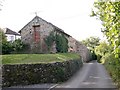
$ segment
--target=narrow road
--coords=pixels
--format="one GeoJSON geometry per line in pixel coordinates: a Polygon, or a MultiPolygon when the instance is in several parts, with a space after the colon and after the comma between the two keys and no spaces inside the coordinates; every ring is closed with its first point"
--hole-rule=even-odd
{"type": "Polygon", "coordinates": [[[77,75],[74,75],[71,79],[64,83],[57,86],[55,87],[58,88],[112,88],[114,90],[114,88],[116,88],[107,72],[104,66],[103,65],[98,63],[94,60],[95,61],[93,61],[89,63],[85,63],[80,71],[75,74],[77,75]]]}

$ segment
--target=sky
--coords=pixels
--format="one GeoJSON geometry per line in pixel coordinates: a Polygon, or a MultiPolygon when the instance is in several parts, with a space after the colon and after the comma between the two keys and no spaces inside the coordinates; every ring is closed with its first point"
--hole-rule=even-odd
{"type": "Polygon", "coordinates": [[[101,27],[102,27],[100,22],[98,19],[97,21],[95,17],[90,17],[91,11],[93,6],[94,0],[4,0],[2,4],[3,4],[2,9],[0,12],[0,27],[2,28],[6,28],[6,27],[17,32],[31,20],[36,16],[35,12],[37,12],[37,15],[47,21],[50,22],[56,26],[60,28],[70,35],[74,38],[80,41],[87,38],[91,36],[96,36],[102,39],[104,38],[102,33],[101,32],[101,27]]]}

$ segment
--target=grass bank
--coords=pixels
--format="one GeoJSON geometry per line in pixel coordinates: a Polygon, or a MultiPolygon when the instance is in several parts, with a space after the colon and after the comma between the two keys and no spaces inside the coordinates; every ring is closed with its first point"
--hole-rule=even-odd
{"type": "Polygon", "coordinates": [[[60,62],[64,61],[69,60],[79,59],[81,57],[77,54],[73,53],[59,53],[57,54],[16,54],[2,55],[2,64],[29,64],[44,63],[49,63],[56,62],[60,62]]]}

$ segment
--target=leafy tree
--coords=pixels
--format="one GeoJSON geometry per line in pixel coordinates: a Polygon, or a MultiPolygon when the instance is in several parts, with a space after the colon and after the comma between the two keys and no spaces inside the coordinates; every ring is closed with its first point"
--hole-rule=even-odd
{"type": "Polygon", "coordinates": [[[82,41],[82,43],[86,45],[91,51],[94,51],[94,48],[100,44],[99,41],[101,40],[97,37],[91,37],[87,38],[87,39],[82,41]]]}
{"type": "Polygon", "coordinates": [[[107,53],[108,53],[112,52],[112,48],[104,41],[105,42],[101,42],[100,45],[95,48],[95,53],[98,55],[103,56],[107,53]]]}
{"type": "Polygon", "coordinates": [[[110,53],[103,58],[101,59],[105,60],[105,65],[107,69],[111,75],[113,79],[120,90],[120,72],[119,74],[120,66],[120,3],[119,1],[117,2],[118,1],[114,2],[109,1],[111,0],[107,0],[104,2],[100,2],[98,1],[94,2],[94,8],[92,12],[92,15],[90,16],[95,16],[101,20],[102,21],[102,25],[103,25],[102,31],[106,36],[110,46],[113,47],[113,52],[110,53]]]}
{"type": "Polygon", "coordinates": [[[95,48],[95,54],[97,55],[97,59],[99,63],[101,61],[99,60],[107,54],[112,52],[112,47],[110,46],[104,41],[105,42],[101,42],[100,45],[95,48]]]}
{"type": "Polygon", "coordinates": [[[6,37],[2,29],[0,27],[0,42],[5,41],[6,41],[6,37]]]}
{"type": "Polygon", "coordinates": [[[87,38],[87,39],[82,41],[83,44],[86,45],[91,52],[92,54],[92,59],[96,59],[97,58],[95,54],[95,47],[99,45],[100,43],[99,44],[100,39],[97,37],[91,37],[87,38]]]}
{"type": "Polygon", "coordinates": [[[2,42],[6,42],[7,41],[4,33],[3,32],[3,31],[0,27],[0,54],[2,54],[2,42]]]}
{"type": "Polygon", "coordinates": [[[93,9],[91,17],[92,16],[97,16],[102,22],[102,24],[104,28],[102,28],[102,31],[106,36],[110,44],[110,45],[114,47],[114,53],[116,58],[120,58],[120,2],[111,2],[108,0],[104,2],[94,2],[94,5],[95,9],[93,9]]]}
{"type": "Polygon", "coordinates": [[[0,52],[1,50],[0,54],[10,54],[13,50],[12,43],[8,42],[4,33],[2,29],[0,27],[0,52]]]}

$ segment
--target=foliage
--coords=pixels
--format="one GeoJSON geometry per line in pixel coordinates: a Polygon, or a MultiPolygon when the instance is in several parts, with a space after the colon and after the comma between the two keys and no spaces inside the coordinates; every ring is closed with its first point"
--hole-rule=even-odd
{"type": "Polygon", "coordinates": [[[9,54],[13,51],[13,47],[12,43],[7,41],[3,41],[2,44],[2,54],[9,54]]]}
{"type": "Polygon", "coordinates": [[[3,64],[30,64],[33,63],[31,64],[40,63],[47,63],[56,62],[60,62],[68,60],[80,59],[80,56],[78,54],[72,53],[59,53],[57,54],[17,54],[3,55],[2,58],[3,58],[2,61],[3,64]]]}
{"type": "Polygon", "coordinates": [[[2,41],[6,41],[6,39],[5,34],[4,34],[2,29],[0,27],[0,54],[2,54],[2,41]]]}
{"type": "Polygon", "coordinates": [[[23,50],[28,46],[22,42],[21,39],[17,39],[12,43],[14,51],[18,52],[23,50]]]}
{"type": "Polygon", "coordinates": [[[108,54],[107,53],[104,57],[103,56],[101,60],[105,62],[104,64],[109,73],[113,80],[115,82],[119,89],[120,89],[120,70],[119,72],[120,68],[120,64],[119,66],[120,60],[117,58],[115,58],[115,55],[111,53],[108,54]]]}
{"type": "Polygon", "coordinates": [[[119,74],[120,66],[120,2],[112,2],[109,0],[108,0],[104,2],[98,2],[100,1],[94,2],[94,7],[95,7],[92,12],[92,15],[90,16],[95,16],[99,18],[102,22],[103,27],[102,30],[102,31],[106,36],[109,43],[110,47],[113,47],[113,52],[109,53],[111,54],[106,54],[103,58],[102,56],[102,60],[106,61],[105,62],[105,65],[106,67],[113,79],[116,83],[119,88],[120,88],[120,72],[119,74]]]}
{"type": "Polygon", "coordinates": [[[47,45],[49,51],[52,46],[54,41],[55,41],[55,37],[54,32],[51,32],[50,35],[45,38],[45,42],[47,45]]]}
{"type": "Polygon", "coordinates": [[[62,34],[54,33],[56,32],[51,32],[50,35],[45,38],[45,41],[48,47],[48,50],[50,50],[50,49],[54,43],[55,41],[56,47],[57,52],[59,52],[64,53],[68,51],[68,41],[66,37],[62,34]]]}
{"type": "Polygon", "coordinates": [[[24,52],[24,48],[26,51],[26,49],[28,46],[28,45],[23,43],[20,39],[18,39],[13,42],[8,42],[7,40],[3,40],[2,43],[2,54],[8,54],[15,53],[19,53],[20,51],[24,52]]]}
{"type": "Polygon", "coordinates": [[[6,37],[2,29],[0,27],[0,42],[5,41],[6,41],[6,37]]]}
{"type": "Polygon", "coordinates": [[[99,45],[100,44],[99,41],[100,41],[99,37],[91,37],[87,38],[87,39],[82,41],[83,44],[87,46],[87,48],[91,51],[92,55],[92,59],[96,59],[95,51],[95,47],[99,45]]]}
{"type": "Polygon", "coordinates": [[[97,56],[98,63],[99,62],[101,62],[102,63],[100,59],[106,55],[107,54],[112,52],[112,47],[108,45],[105,41],[99,43],[101,44],[95,48],[95,53],[97,56]]]}
{"type": "Polygon", "coordinates": [[[2,29],[0,27],[0,51],[3,51],[1,52],[0,53],[1,54],[10,54],[11,52],[12,50],[13,52],[12,45],[9,41],[8,43],[5,35],[2,29]]]}
{"type": "Polygon", "coordinates": [[[95,2],[94,5],[95,8],[94,11],[91,11],[95,13],[91,16],[97,16],[102,22],[102,24],[104,28],[103,27],[102,31],[106,36],[109,42],[114,48],[114,53],[116,58],[119,58],[120,56],[120,2],[111,2],[108,0],[105,2],[95,2]]]}
{"type": "Polygon", "coordinates": [[[94,48],[99,45],[99,41],[100,41],[99,37],[91,37],[87,38],[87,39],[82,41],[82,43],[86,45],[91,51],[94,51],[94,48]]]}
{"type": "Polygon", "coordinates": [[[96,55],[104,56],[107,52],[108,53],[112,52],[112,48],[104,41],[105,42],[101,42],[100,45],[95,48],[95,51],[96,55]]]}
{"type": "Polygon", "coordinates": [[[57,51],[63,53],[68,52],[68,41],[64,35],[62,34],[63,35],[56,34],[56,47],[57,51]]]}

